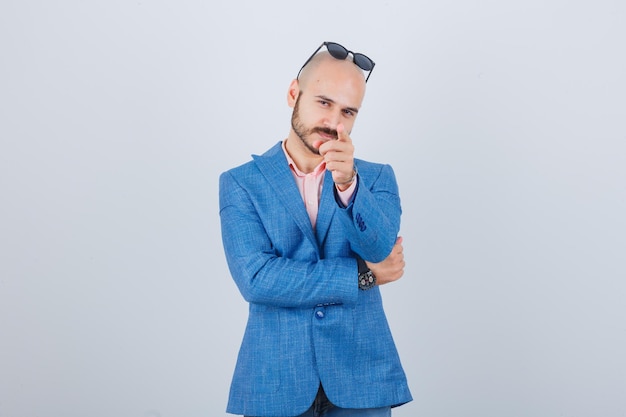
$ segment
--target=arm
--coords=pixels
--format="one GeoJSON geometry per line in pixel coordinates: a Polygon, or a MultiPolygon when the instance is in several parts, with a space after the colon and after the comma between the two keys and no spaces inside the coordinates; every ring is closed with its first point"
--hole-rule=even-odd
{"type": "Polygon", "coordinates": [[[398,237],[394,246],[389,256],[383,261],[378,263],[366,262],[369,269],[373,272],[376,277],[376,285],[383,285],[398,280],[403,276],[404,272],[405,263],[403,254],[402,237],[398,237]]]}
{"type": "Polygon", "coordinates": [[[390,254],[399,231],[401,210],[397,184],[392,168],[388,165],[367,164],[361,160],[362,167],[357,165],[354,159],[354,148],[352,140],[342,124],[337,125],[338,140],[318,144],[320,153],[324,158],[327,168],[332,174],[337,190],[342,192],[350,188],[354,181],[359,181],[352,204],[340,210],[341,214],[341,221],[353,251],[367,261],[380,262],[390,254]],[[361,171],[357,176],[357,171],[361,171]]]}
{"type": "Polygon", "coordinates": [[[358,186],[352,202],[348,207],[339,210],[338,216],[341,221],[352,250],[365,260],[373,263],[380,262],[389,256],[396,241],[400,227],[401,208],[397,185],[392,167],[388,165],[369,164],[358,160],[359,171],[358,178],[358,186]]]}
{"type": "Polygon", "coordinates": [[[291,222],[280,222],[280,217],[289,215],[282,206],[277,205],[272,191],[255,183],[244,185],[232,173],[226,172],[220,178],[220,212],[222,236],[227,262],[234,280],[243,296],[249,302],[284,307],[308,308],[322,304],[356,304],[358,292],[356,277],[356,259],[347,256],[320,260],[313,244],[301,234],[294,224],[290,230],[291,222]]]}

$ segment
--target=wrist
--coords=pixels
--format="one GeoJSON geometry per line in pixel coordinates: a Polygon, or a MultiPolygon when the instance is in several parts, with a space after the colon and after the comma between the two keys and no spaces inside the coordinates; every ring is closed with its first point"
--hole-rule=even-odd
{"type": "Polygon", "coordinates": [[[340,191],[345,191],[356,179],[358,172],[355,165],[354,167],[353,167],[353,168],[351,177],[346,181],[340,182],[334,181],[336,186],[338,187],[340,191]]]}

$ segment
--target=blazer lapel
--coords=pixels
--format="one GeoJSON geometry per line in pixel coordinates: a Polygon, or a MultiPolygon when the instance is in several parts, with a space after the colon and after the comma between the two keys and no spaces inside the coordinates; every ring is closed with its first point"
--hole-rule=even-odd
{"type": "Polygon", "coordinates": [[[332,219],[337,209],[337,204],[334,193],[334,183],[332,178],[332,174],[330,171],[326,171],[324,179],[324,184],[320,201],[316,226],[316,233],[320,247],[323,247],[332,219]]]}
{"type": "Polygon", "coordinates": [[[290,213],[294,222],[296,223],[306,237],[313,243],[316,248],[318,247],[311,223],[303,203],[301,195],[293,178],[293,174],[289,167],[280,143],[261,156],[252,155],[258,168],[274,191],[277,200],[277,204],[282,204],[290,213]]]}

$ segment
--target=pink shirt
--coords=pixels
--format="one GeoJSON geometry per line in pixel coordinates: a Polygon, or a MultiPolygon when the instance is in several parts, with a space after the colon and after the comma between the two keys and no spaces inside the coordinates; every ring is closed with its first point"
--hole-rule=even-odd
{"type": "MultiPolygon", "coordinates": [[[[323,161],[310,173],[306,174],[299,170],[295,163],[288,153],[285,146],[285,141],[282,141],[282,147],[303,200],[313,228],[315,229],[319,205],[323,184],[326,163],[323,161]]],[[[346,191],[337,190],[339,197],[344,206],[348,205],[356,188],[357,180],[355,180],[346,191]]]]}

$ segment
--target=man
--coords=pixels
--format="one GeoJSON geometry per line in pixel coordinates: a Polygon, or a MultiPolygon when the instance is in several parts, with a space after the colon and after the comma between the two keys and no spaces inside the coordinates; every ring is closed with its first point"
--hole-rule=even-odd
{"type": "Polygon", "coordinates": [[[383,310],[379,286],[398,279],[403,275],[402,239],[398,236],[401,211],[397,184],[391,166],[355,159],[351,132],[365,93],[365,87],[375,63],[364,55],[349,51],[339,44],[325,41],[304,65],[289,87],[287,99],[293,113],[288,137],[248,163],[223,173],[220,178],[220,211],[224,249],[232,276],[249,307],[249,316],[231,387],[227,412],[249,416],[390,416],[391,408],[413,400],[383,310]]]}

